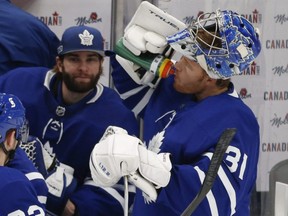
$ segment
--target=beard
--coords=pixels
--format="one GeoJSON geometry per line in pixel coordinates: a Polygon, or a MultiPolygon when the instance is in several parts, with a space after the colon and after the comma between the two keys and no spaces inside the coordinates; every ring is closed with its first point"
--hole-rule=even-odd
{"type": "Polygon", "coordinates": [[[64,67],[62,67],[62,79],[66,86],[68,90],[73,92],[82,93],[88,92],[92,89],[94,89],[98,82],[102,73],[102,67],[99,68],[99,72],[98,74],[94,76],[90,76],[90,81],[86,83],[81,82],[77,82],[77,80],[72,76],[68,73],[66,72],[64,67]]]}

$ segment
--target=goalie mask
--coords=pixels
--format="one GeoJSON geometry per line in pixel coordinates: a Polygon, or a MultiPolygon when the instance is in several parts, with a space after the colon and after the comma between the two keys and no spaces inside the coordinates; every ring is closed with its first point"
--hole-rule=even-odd
{"type": "MultiPolygon", "coordinates": [[[[16,132],[16,138],[18,142],[27,141],[28,136],[29,132],[28,127],[28,122],[25,118],[25,109],[21,102],[16,96],[9,94],[0,93],[0,144],[3,149],[3,143],[6,137],[6,133],[10,130],[15,130],[16,132]]],[[[4,149],[4,153],[5,151],[7,149],[4,149]]]]}
{"type": "Polygon", "coordinates": [[[193,60],[198,62],[211,78],[216,79],[229,79],[231,76],[239,74],[249,66],[260,53],[261,47],[259,36],[257,32],[249,21],[235,12],[229,11],[218,11],[211,13],[205,13],[199,16],[196,21],[187,28],[171,36],[167,37],[167,40],[171,47],[185,56],[193,60]]]}

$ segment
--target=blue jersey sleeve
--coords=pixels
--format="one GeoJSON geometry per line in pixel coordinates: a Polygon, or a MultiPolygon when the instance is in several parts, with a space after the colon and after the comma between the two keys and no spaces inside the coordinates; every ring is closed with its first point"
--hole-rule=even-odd
{"type": "Polygon", "coordinates": [[[16,170],[6,167],[0,167],[1,184],[0,191],[1,196],[0,197],[1,208],[0,209],[0,215],[34,215],[45,216],[45,208],[43,204],[41,204],[37,198],[37,195],[32,185],[23,174],[16,170]]]}
{"type": "Polygon", "coordinates": [[[8,166],[12,168],[16,169],[23,173],[29,180],[34,188],[37,194],[38,200],[43,204],[45,204],[47,199],[48,189],[44,178],[42,174],[37,170],[33,164],[28,158],[26,154],[21,148],[17,148],[16,152],[15,153],[14,159],[9,162],[8,166]]]}
{"type": "MultiPolygon", "coordinates": [[[[96,186],[92,179],[87,179],[78,191],[71,196],[71,201],[75,203],[77,207],[77,212],[81,215],[93,216],[96,215],[124,215],[125,201],[124,197],[125,189],[123,186],[123,180],[120,180],[117,184],[112,187],[100,187],[96,186]]],[[[129,184],[127,189],[129,194],[129,201],[128,206],[131,207],[133,203],[135,194],[135,186],[129,184]]]]}
{"type": "MultiPolygon", "coordinates": [[[[191,96],[179,93],[175,91],[173,87],[173,83],[174,77],[172,76],[166,79],[159,79],[156,85],[151,86],[147,85],[140,85],[135,82],[128,74],[118,62],[115,57],[115,54],[110,56],[111,61],[110,61],[113,69],[112,74],[113,82],[117,90],[124,102],[127,107],[131,110],[138,116],[142,118],[145,116],[145,111],[149,101],[152,97],[152,95],[157,95],[156,97],[160,100],[165,100],[166,106],[160,108],[162,113],[169,109],[177,107],[191,96]]],[[[159,112],[157,111],[149,112],[148,115],[159,112]]]]}
{"type": "Polygon", "coordinates": [[[55,33],[46,25],[36,17],[6,0],[2,0],[0,3],[0,27],[1,31],[0,40],[0,75],[4,74],[14,68],[21,67],[38,66],[53,67],[56,62],[57,50],[60,41],[55,33]]]}

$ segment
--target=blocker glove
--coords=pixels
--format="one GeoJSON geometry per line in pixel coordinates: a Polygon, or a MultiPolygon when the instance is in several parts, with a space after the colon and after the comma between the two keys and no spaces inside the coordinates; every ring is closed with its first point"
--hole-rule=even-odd
{"type": "Polygon", "coordinates": [[[158,8],[154,5],[144,0],[139,6],[131,20],[124,31],[124,35],[116,44],[115,50],[116,54],[116,59],[134,81],[140,85],[147,85],[153,88],[159,83],[159,77],[167,77],[167,73],[170,74],[171,64],[169,60],[174,51],[168,44],[166,37],[175,34],[181,30],[186,28],[185,24],[169,14],[158,8]]]}
{"type": "Polygon", "coordinates": [[[157,197],[156,188],[166,187],[169,182],[171,174],[170,171],[172,167],[169,156],[169,153],[162,153],[158,154],[147,149],[138,138],[122,132],[117,134],[117,133],[107,136],[99,142],[95,146],[91,154],[90,161],[90,167],[92,178],[97,185],[106,187],[111,186],[118,182],[122,176],[128,176],[128,180],[145,193],[145,197],[150,201],[155,201],[157,197]]]}
{"type": "Polygon", "coordinates": [[[139,6],[131,20],[127,26],[124,31],[123,43],[125,47],[131,51],[135,55],[139,55],[147,51],[151,53],[162,53],[167,46],[166,36],[169,36],[178,32],[181,30],[186,28],[185,24],[171,15],[158,8],[154,5],[144,0],[139,6]]]}

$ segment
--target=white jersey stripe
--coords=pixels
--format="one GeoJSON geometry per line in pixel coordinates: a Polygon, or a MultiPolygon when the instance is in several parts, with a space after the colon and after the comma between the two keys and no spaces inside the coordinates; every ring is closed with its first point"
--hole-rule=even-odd
{"type": "MultiPolygon", "coordinates": [[[[121,205],[124,211],[124,205],[125,201],[124,197],[119,194],[117,190],[111,187],[99,187],[101,188],[104,190],[117,200],[121,205]]],[[[87,185],[94,186],[98,187],[92,180],[86,180],[84,184],[87,185]]],[[[128,191],[131,192],[135,192],[135,190],[136,190],[134,186],[130,185],[128,187],[128,191]]],[[[114,184],[115,188],[122,190],[124,189],[123,185],[119,186],[121,185],[116,184],[115,186],[114,184]]]]}
{"type": "Polygon", "coordinates": [[[221,166],[218,172],[218,174],[228,194],[230,201],[231,215],[235,214],[236,210],[235,211],[236,205],[236,194],[234,189],[229,179],[225,173],[224,169],[221,166]]]}
{"type": "Polygon", "coordinates": [[[121,205],[124,211],[124,205],[125,201],[123,197],[113,188],[109,187],[100,187],[104,190],[117,200],[121,205]]]}
{"type": "MultiPolygon", "coordinates": [[[[223,168],[220,166],[218,171],[218,175],[222,183],[226,190],[230,200],[230,203],[231,215],[235,214],[236,210],[235,211],[236,205],[236,193],[223,168]]],[[[213,153],[210,152],[203,155],[207,156],[211,160],[213,153]]]]}
{"type": "MultiPolygon", "coordinates": [[[[206,197],[210,208],[211,214],[213,216],[219,216],[218,210],[216,202],[214,195],[211,190],[207,193],[206,197]]],[[[196,167],[194,167],[198,174],[200,180],[203,185],[204,177],[205,179],[205,173],[201,170],[200,169],[197,165],[196,167]]]]}
{"type": "Polygon", "coordinates": [[[40,203],[44,204],[45,205],[47,201],[47,197],[45,196],[37,196],[38,199],[40,203]]]}
{"type": "Polygon", "coordinates": [[[135,94],[139,92],[147,86],[140,86],[124,93],[120,94],[117,90],[116,88],[115,91],[120,95],[121,99],[125,100],[125,99],[129,98],[129,97],[134,95],[135,94]]]}
{"type": "Polygon", "coordinates": [[[31,182],[31,180],[40,179],[44,180],[44,178],[42,174],[38,172],[31,172],[24,175],[27,177],[31,182]]]}
{"type": "Polygon", "coordinates": [[[149,101],[154,91],[154,89],[150,88],[152,89],[149,89],[145,95],[141,100],[132,110],[135,114],[136,115],[137,115],[142,111],[149,101]]]}

